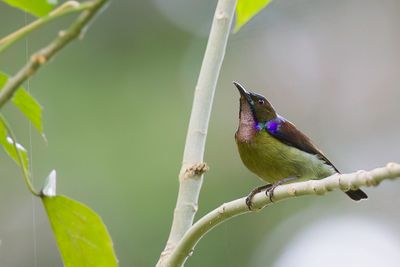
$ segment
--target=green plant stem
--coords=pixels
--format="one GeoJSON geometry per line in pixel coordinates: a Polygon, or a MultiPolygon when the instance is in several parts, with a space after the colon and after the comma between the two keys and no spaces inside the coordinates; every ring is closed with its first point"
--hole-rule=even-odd
{"type": "Polygon", "coordinates": [[[214,95],[220,71],[224,57],[229,34],[234,15],[235,7],[238,0],[219,0],[215,12],[207,45],[195,90],[190,120],[188,128],[181,170],[179,177],[179,190],[170,233],[166,246],[161,255],[157,265],[159,267],[165,266],[163,262],[174,249],[185,233],[193,225],[193,220],[198,208],[198,201],[200,192],[202,185],[204,173],[208,168],[203,160],[208,127],[214,95]]]}
{"type": "Polygon", "coordinates": [[[10,46],[17,41],[21,39],[25,36],[31,32],[52,21],[60,17],[73,13],[80,12],[93,6],[93,2],[85,2],[81,4],[75,1],[69,1],[62,4],[62,5],[45,16],[41,17],[29,24],[12,33],[5,37],[0,40],[0,53],[1,53],[10,46]]]}
{"type": "Polygon", "coordinates": [[[87,6],[90,2],[92,5],[83,10],[76,20],[72,23],[68,29],[60,32],[58,36],[48,45],[32,55],[30,59],[23,68],[12,77],[11,76],[0,92],[0,110],[6,102],[10,100],[17,89],[43,65],[47,62],[60,50],[82,33],[83,29],[94,16],[107,1],[108,0],[97,0],[95,1],[87,2],[87,6]]]}
{"type": "MultiPolygon", "coordinates": [[[[373,186],[378,186],[381,181],[389,179],[400,178],[400,164],[394,163],[388,163],[385,167],[377,168],[367,172],[362,171],[346,174],[336,174],[321,180],[312,180],[304,182],[293,183],[276,187],[274,191],[273,203],[265,196],[265,192],[261,192],[255,195],[252,201],[253,211],[258,211],[268,205],[284,200],[306,195],[321,195],[339,189],[346,191],[350,189],[357,189],[362,186],[370,187],[373,186]]],[[[170,256],[164,262],[165,266],[171,267],[175,267],[183,265],[187,258],[192,253],[195,246],[203,236],[216,226],[236,216],[250,212],[246,204],[245,198],[241,198],[230,202],[225,203],[198,220],[185,234],[170,256]]]]}
{"type": "Polygon", "coordinates": [[[20,167],[25,183],[31,193],[35,196],[40,196],[40,194],[34,187],[31,181],[30,174],[29,170],[27,169],[23,163],[21,153],[17,146],[17,141],[14,133],[9,125],[7,121],[2,114],[0,114],[0,118],[2,121],[5,127],[7,132],[12,140],[13,144],[13,146],[17,155],[18,163],[20,167]]]}

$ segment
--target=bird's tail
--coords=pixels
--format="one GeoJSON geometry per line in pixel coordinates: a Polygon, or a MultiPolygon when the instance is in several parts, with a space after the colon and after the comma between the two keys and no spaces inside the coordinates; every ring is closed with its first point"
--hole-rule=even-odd
{"type": "Polygon", "coordinates": [[[357,189],[359,190],[350,190],[346,192],[345,193],[352,199],[356,201],[358,201],[362,199],[367,199],[368,197],[365,192],[361,191],[363,190],[357,189]]]}

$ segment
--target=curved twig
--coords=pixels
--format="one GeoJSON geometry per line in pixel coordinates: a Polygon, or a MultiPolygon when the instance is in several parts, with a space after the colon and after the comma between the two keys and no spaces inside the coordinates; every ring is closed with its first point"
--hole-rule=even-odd
{"type": "Polygon", "coordinates": [[[86,9],[82,11],[78,18],[74,21],[68,29],[60,32],[58,36],[51,43],[34,54],[22,69],[12,77],[10,77],[0,92],[0,110],[4,105],[14,94],[21,84],[34,74],[40,67],[51,59],[56,53],[70,42],[79,36],[83,30],[83,29],[105,3],[107,0],[95,0],[91,6],[87,7],[88,4],[85,4],[86,9]]]}
{"type": "MultiPolygon", "coordinates": [[[[336,174],[321,180],[313,180],[278,186],[274,191],[274,195],[273,199],[274,203],[299,196],[308,195],[322,195],[328,192],[338,189],[345,191],[352,189],[357,189],[363,186],[369,187],[379,185],[380,182],[387,179],[400,178],[400,164],[394,163],[388,163],[385,167],[377,168],[370,171],[360,171],[348,174],[336,174]]],[[[166,259],[165,266],[172,267],[182,266],[188,257],[192,252],[195,246],[204,235],[216,226],[225,221],[238,215],[250,212],[245,202],[245,197],[223,204],[200,219],[188,230],[169,257],[166,259]]],[[[252,203],[253,209],[262,209],[271,203],[268,197],[266,197],[264,192],[260,192],[254,196],[252,203]]]]}

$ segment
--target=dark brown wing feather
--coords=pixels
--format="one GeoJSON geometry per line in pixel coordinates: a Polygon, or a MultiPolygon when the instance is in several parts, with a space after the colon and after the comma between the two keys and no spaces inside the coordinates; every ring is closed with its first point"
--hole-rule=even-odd
{"type": "MultiPolygon", "coordinates": [[[[337,173],[340,173],[336,167],[323,155],[322,151],[317,148],[307,136],[300,131],[290,122],[281,117],[277,117],[276,121],[279,120],[279,126],[272,131],[267,129],[270,134],[282,142],[286,144],[297,148],[298,149],[311,154],[316,155],[322,160],[326,162],[328,165],[332,166],[337,173]]],[[[358,189],[356,190],[350,190],[345,193],[352,199],[356,201],[363,199],[367,199],[368,197],[362,190],[358,189]]]]}
{"type": "Polygon", "coordinates": [[[276,131],[269,131],[270,134],[282,142],[303,151],[317,156],[331,166],[339,173],[338,169],[323,155],[322,151],[318,149],[306,135],[300,131],[290,122],[281,117],[277,119],[279,119],[279,125],[276,131]]]}

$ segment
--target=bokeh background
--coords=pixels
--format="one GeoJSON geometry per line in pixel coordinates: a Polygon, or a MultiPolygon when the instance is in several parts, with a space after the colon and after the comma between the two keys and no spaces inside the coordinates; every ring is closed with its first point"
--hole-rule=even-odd
{"type": "MultiPolygon", "coordinates": [[[[16,109],[9,105],[3,110],[17,132],[19,140],[31,151],[35,184],[39,188],[50,171],[56,168],[58,175],[58,192],[86,203],[102,216],[112,236],[121,266],[154,266],[168,236],[178,187],[177,175],[179,171],[194,88],[199,71],[216,0],[170,0],[131,1],[111,1],[109,6],[93,23],[82,41],[75,42],[60,53],[25,85],[44,107],[45,132],[48,140],[47,145],[16,109]]],[[[200,198],[198,218],[224,202],[244,196],[261,182],[243,166],[238,156],[233,138],[238,118],[238,94],[230,82],[239,81],[249,89],[265,95],[280,113],[292,121],[316,142],[341,171],[348,172],[381,166],[390,161],[400,161],[400,89],[400,2],[396,0],[364,1],[276,0],[258,15],[237,34],[231,35],[217,88],[209,130],[205,159],[212,168],[206,175],[200,198]]],[[[355,204],[339,192],[322,197],[305,197],[276,204],[260,212],[235,218],[213,230],[198,245],[186,266],[308,266],[397,266],[400,258],[400,181],[388,181],[373,189],[366,189],[370,200],[355,204]]],[[[1,151],[0,161],[0,267],[62,266],[52,233],[40,202],[30,196],[14,163],[1,151]]],[[[0,69],[12,74],[23,65],[29,53],[38,49],[71,21],[71,17],[54,23],[29,36],[0,56],[0,69]]],[[[4,36],[29,22],[33,18],[0,2],[0,35],[4,36]]]]}

